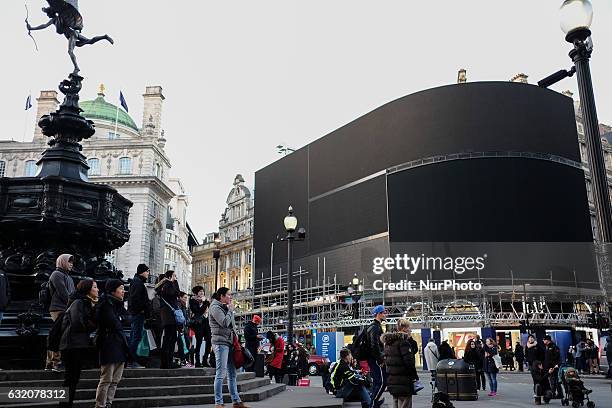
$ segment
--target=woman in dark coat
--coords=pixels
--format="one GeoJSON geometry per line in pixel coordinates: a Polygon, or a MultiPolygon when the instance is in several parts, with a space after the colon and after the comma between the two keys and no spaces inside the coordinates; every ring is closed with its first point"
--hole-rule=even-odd
{"type": "Polygon", "coordinates": [[[176,279],[176,273],[170,269],[164,274],[164,278],[157,284],[155,289],[160,298],[160,310],[161,324],[164,333],[162,341],[161,364],[161,369],[176,368],[181,368],[173,363],[175,345],[177,342],[177,331],[178,329],[174,315],[174,310],[179,309],[179,295],[180,291],[176,279]]]}
{"type": "Polygon", "coordinates": [[[105,285],[105,295],[96,308],[96,317],[98,328],[96,344],[99,350],[101,376],[96,393],[96,407],[106,407],[108,403],[112,404],[118,383],[121,379],[125,362],[128,361],[129,351],[128,341],[123,329],[122,321],[127,313],[123,305],[124,289],[123,282],[116,279],[108,279],[105,285]]]}
{"type": "Polygon", "coordinates": [[[450,359],[454,359],[455,355],[451,347],[445,339],[439,347],[439,353],[440,355],[439,360],[450,359]]]}
{"type": "Polygon", "coordinates": [[[497,374],[499,371],[495,361],[494,356],[498,354],[498,348],[496,342],[491,338],[487,338],[483,347],[485,353],[483,363],[483,370],[487,377],[489,381],[490,389],[489,396],[496,396],[497,392],[497,374]]]}
{"type": "Polygon", "coordinates": [[[529,335],[527,343],[525,349],[525,358],[527,362],[530,369],[534,361],[543,361],[544,357],[544,351],[542,347],[538,344],[536,339],[533,335],[529,335]]]}
{"type": "Polygon", "coordinates": [[[478,391],[481,387],[484,391],[484,384],[481,384],[481,379],[484,379],[482,374],[483,370],[483,355],[479,349],[478,350],[477,344],[473,339],[469,339],[466,346],[463,359],[467,363],[473,366],[475,370],[476,374],[476,384],[478,391]]]}
{"type": "Polygon", "coordinates": [[[524,369],[524,361],[525,357],[524,350],[523,346],[518,342],[516,342],[516,344],[514,354],[515,358],[517,362],[519,371],[523,371],[524,369]]]}
{"type": "Polygon", "coordinates": [[[387,380],[387,387],[394,400],[394,406],[400,408],[412,407],[412,395],[414,395],[414,383],[417,379],[417,374],[415,366],[415,358],[412,345],[409,341],[410,337],[409,324],[407,320],[401,319],[397,323],[398,331],[396,332],[383,334],[381,338],[384,344],[385,365],[388,377],[387,380]]]}
{"type": "Polygon", "coordinates": [[[200,351],[204,335],[204,321],[208,319],[204,318],[204,314],[207,310],[210,303],[204,298],[204,291],[202,286],[195,286],[192,290],[194,296],[189,301],[189,308],[191,316],[191,327],[195,333],[196,341],[196,345],[194,350],[195,356],[195,367],[209,366],[205,357],[202,362],[200,358],[200,351]]]}
{"type": "Polygon", "coordinates": [[[69,304],[68,308],[64,315],[62,323],[62,335],[60,341],[61,356],[65,366],[65,372],[64,387],[68,387],[69,391],[69,401],[60,403],[60,407],[72,407],[77,386],[81,376],[83,352],[90,347],[90,334],[96,329],[95,318],[95,306],[98,301],[98,290],[96,282],[90,278],[79,282],[69,304]]]}

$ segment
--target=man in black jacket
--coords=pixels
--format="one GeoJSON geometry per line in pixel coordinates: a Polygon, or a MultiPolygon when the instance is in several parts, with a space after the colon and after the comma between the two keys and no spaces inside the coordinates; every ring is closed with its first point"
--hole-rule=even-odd
{"type": "Polygon", "coordinates": [[[352,368],[353,361],[353,357],[348,349],[344,348],[340,352],[340,360],[335,366],[331,376],[331,383],[336,390],[336,397],[341,398],[345,401],[355,398],[361,402],[363,408],[369,408],[371,404],[370,396],[366,388],[366,379],[362,376],[360,372],[352,368]]]}
{"type": "MultiPolygon", "coordinates": [[[[254,315],[251,321],[246,323],[244,329],[245,344],[246,348],[251,354],[255,360],[255,363],[257,363],[257,357],[260,341],[264,337],[258,334],[258,326],[261,322],[262,318],[258,315],[254,315]]],[[[255,364],[253,364],[246,370],[248,371],[255,372],[255,364]]]]}
{"type": "Polygon", "coordinates": [[[381,341],[381,335],[383,334],[382,323],[386,318],[387,312],[382,304],[373,308],[372,313],[374,319],[367,329],[367,338],[369,349],[368,363],[370,372],[373,382],[371,393],[372,406],[376,408],[381,406],[384,402],[384,398],[380,399],[385,390],[387,382],[387,375],[384,364],[384,346],[381,341]]]}
{"type": "Polygon", "coordinates": [[[544,359],[543,366],[544,370],[548,371],[550,375],[550,381],[551,389],[554,395],[554,398],[563,398],[563,392],[560,384],[558,380],[558,372],[561,361],[561,356],[559,347],[553,342],[550,335],[545,335],[543,338],[543,342],[545,346],[544,359]]]}
{"type": "Polygon", "coordinates": [[[128,311],[131,316],[130,353],[130,362],[127,368],[145,368],[137,363],[137,347],[141,340],[144,327],[144,321],[149,312],[150,302],[145,284],[148,280],[149,274],[149,268],[144,264],[138,264],[137,271],[130,285],[128,301],[128,311]]]}

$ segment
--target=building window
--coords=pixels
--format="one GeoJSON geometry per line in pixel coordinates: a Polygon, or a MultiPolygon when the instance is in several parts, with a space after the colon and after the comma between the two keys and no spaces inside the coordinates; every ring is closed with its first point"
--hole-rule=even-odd
{"type": "Polygon", "coordinates": [[[0,177],[4,177],[5,175],[5,171],[6,165],[5,161],[0,161],[0,177]]]}
{"type": "Polygon", "coordinates": [[[33,160],[27,160],[25,164],[25,177],[34,177],[36,173],[37,165],[36,167],[36,162],[33,160]]]}
{"type": "Polygon", "coordinates": [[[253,234],[253,221],[249,221],[248,224],[248,234],[251,235],[253,234]]]}
{"type": "Polygon", "coordinates": [[[155,251],[156,243],[157,239],[155,230],[153,230],[150,237],[149,259],[149,265],[154,268],[155,262],[155,251]]]}
{"type": "Polygon", "coordinates": [[[247,264],[252,265],[252,261],[253,249],[251,248],[249,248],[247,254],[247,264]]]}
{"type": "Polygon", "coordinates": [[[119,160],[119,174],[125,175],[130,174],[131,174],[132,170],[132,163],[131,158],[127,157],[121,157],[119,160]]]}
{"type": "Polygon", "coordinates": [[[232,290],[236,291],[240,290],[238,289],[239,285],[239,279],[238,275],[235,275],[234,284],[234,289],[232,290]]]}
{"type": "Polygon", "coordinates": [[[159,163],[155,163],[155,176],[161,179],[161,165],[159,163]]]}
{"type": "Polygon", "coordinates": [[[109,131],[108,134],[108,139],[111,140],[119,139],[119,134],[115,132],[109,131]]]}
{"type": "Polygon", "coordinates": [[[95,158],[91,158],[86,161],[89,167],[88,175],[95,176],[100,175],[100,164],[99,159],[95,158]]]}

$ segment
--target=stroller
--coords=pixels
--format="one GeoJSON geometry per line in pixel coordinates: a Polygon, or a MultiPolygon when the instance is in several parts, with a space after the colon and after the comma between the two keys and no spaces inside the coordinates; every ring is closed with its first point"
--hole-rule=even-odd
{"type": "Polygon", "coordinates": [[[563,385],[565,396],[562,400],[562,406],[569,406],[571,401],[573,408],[583,407],[585,400],[587,408],[595,408],[595,403],[589,399],[589,394],[593,391],[586,388],[580,378],[577,371],[574,367],[567,365],[562,365],[559,370],[559,380],[563,385]]]}

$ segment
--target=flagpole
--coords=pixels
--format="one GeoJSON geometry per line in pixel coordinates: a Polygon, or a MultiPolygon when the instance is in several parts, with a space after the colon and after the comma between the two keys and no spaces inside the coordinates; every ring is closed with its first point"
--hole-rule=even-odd
{"type": "Polygon", "coordinates": [[[116,138],[118,137],[117,132],[118,117],[118,113],[119,109],[117,104],[116,109],[116,114],[115,125],[114,138],[116,138]]]}

